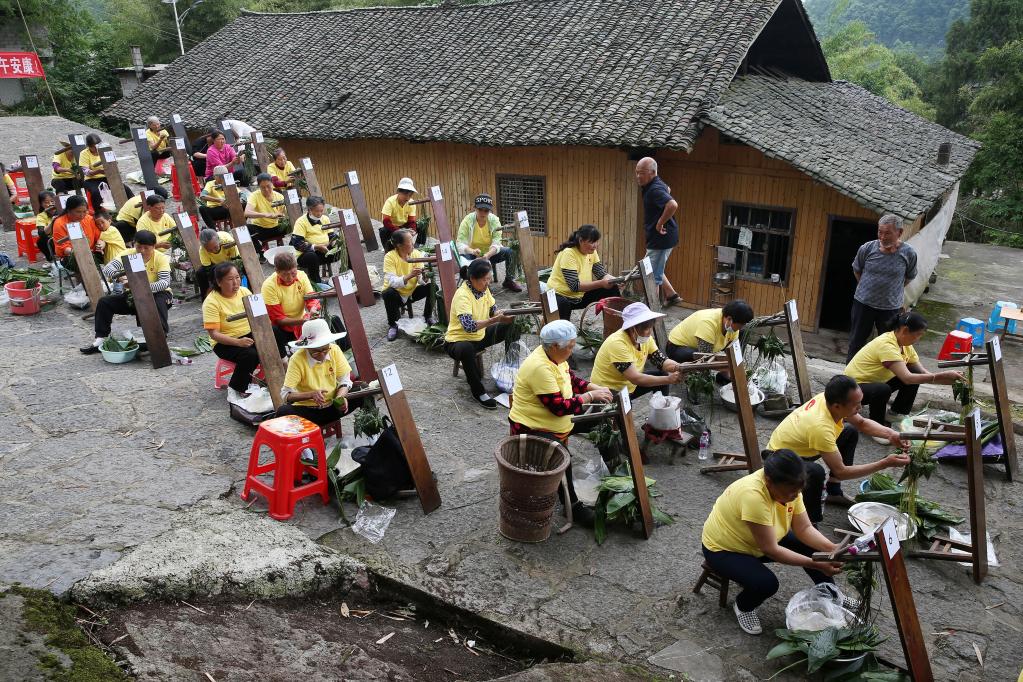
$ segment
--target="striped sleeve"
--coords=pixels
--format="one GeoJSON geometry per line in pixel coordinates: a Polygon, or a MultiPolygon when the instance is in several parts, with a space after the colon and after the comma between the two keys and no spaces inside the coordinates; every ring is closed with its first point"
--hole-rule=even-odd
{"type": "Polygon", "coordinates": [[[574,270],[562,269],[562,275],[570,290],[578,293],[580,285],[578,271],[574,270]]]}
{"type": "Polygon", "coordinates": [[[592,267],[593,278],[596,280],[598,279],[602,279],[608,274],[605,266],[603,262],[596,262],[592,267]]]}

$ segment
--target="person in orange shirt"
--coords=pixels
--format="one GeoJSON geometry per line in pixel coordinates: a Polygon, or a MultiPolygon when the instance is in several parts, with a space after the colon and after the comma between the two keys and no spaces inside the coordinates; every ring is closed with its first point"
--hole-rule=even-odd
{"type": "Polygon", "coordinates": [[[90,250],[94,248],[100,232],[94,221],[92,216],[87,213],[87,200],[78,194],[67,198],[64,211],[53,221],[51,232],[54,244],[55,257],[62,258],[69,255],[73,249],[69,240],[61,243],[61,240],[68,237],[67,224],[76,222],[80,224],[89,243],[90,250]]]}

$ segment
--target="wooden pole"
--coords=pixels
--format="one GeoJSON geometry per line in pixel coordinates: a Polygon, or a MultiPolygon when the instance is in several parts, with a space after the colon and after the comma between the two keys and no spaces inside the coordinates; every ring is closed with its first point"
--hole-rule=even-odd
{"type": "Polygon", "coordinates": [[[627,386],[616,395],[615,400],[618,408],[617,413],[617,420],[624,444],[627,449],[635,494],[640,508],[643,532],[646,539],[652,537],[654,525],[649,497],[649,493],[645,480],[645,473],[632,415],[632,408],[627,386]]]}
{"type": "Polygon", "coordinates": [[[1007,385],[1003,363],[1003,356],[999,338],[996,336],[987,341],[986,346],[991,381],[1002,443],[1005,462],[1006,477],[1010,481],[1015,481],[1018,477],[1018,462],[1011,408],[1007,393],[1007,385]]]}
{"type": "Polygon", "coordinates": [[[286,211],[293,226],[302,215],[303,211],[301,199],[296,189],[285,189],[284,192],[286,211]]]}
{"type": "Polygon", "coordinates": [[[216,176],[221,179],[222,186],[222,190],[225,196],[224,204],[229,210],[232,227],[237,228],[245,225],[244,209],[242,207],[238,190],[233,174],[229,171],[216,176]]]}
{"type": "Polygon", "coordinates": [[[228,124],[227,120],[221,120],[219,130],[224,133],[226,143],[233,146],[237,143],[237,139],[232,128],[228,124]]]}
{"type": "Polygon", "coordinates": [[[192,169],[187,150],[187,139],[180,137],[176,137],[170,140],[170,148],[177,178],[180,196],[180,202],[182,209],[196,220],[199,219],[197,198],[191,181],[192,169]]]}
{"type": "Polygon", "coordinates": [[[981,414],[979,408],[973,411],[966,420],[967,470],[967,484],[970,509],[970,522],[972,550],[972,575],[975,583],[980,584],[988,572],[987,538],[982,453],[982,447],[980,443],[981,423],[981,414]]]}
{"type": "Polygon", "coordinates": [[[31,204],[34,215],[38,215],[42,211],[42,207],[39,203],[38,196],[45,188],[41,173],[38,156],[34,155],[22,155],[20,158],[22,170],[24,174],[31,204]]]}
{"type": "Polygon", "coordinates": [[[193,152],[190,140],[188,138],[187,131],[182,119],[181,115],[174,113],[171,117],[171,131],[174,137],[179,138],[184,140],[186,156],[191,156],[192,152],[193,152]]]}
{"type": "Polygon", "coordinates": [[[351,170],[346,173],[347,181],[346,185],[349,190],[356,215],[358,219],[363,238],[363,242],[367,251],[371,252],[380,248],[377,232],[372,223],[372,215],[369,210],[364,191],[355,170],[351,170]]]}
{"type": "Polygon", "coordinates": [[[365,255],[363,251],[359,235],[357,219],[352,209],[342,209],[342,234],[347,247],[349,266],[354,275],[357,291],[357,298],[361,307],[372,307],[376,302],[372,285],[369,275],[365,255]]]}
{"type": "Polygon", "coordinates": [[[82,282],[89,299],[90,309],[94,314],[99,300],[104,294],[104,290],[89,243],[85,236],[80,223],[75,222],[67,224],[68,237],[72,247],[72,251],[78,270],[78,277],[82,282]]]}
{"type": "Polygon", "coordinates": [[[242,225],[233,229],[234,240],[244,267],[250,291],[260,292],[264,279],[262,268],[247,226],[242,225]]]}
{"type": "Polygon", "coordinates": [[[133,140],[143,176],[145,186],[150,190],[154,190],[159,187],[159,183],[155,167],[150,150],[145,126],[133,129],[133,140]]]}
{"type": "MultiPolygon", "coordinates": [[[[658,289],[653,276],[653,269],[649,257],[645,257],[638,263],[643,287],[644,301],[649,309],[658,312],[660,305],[658,294],[658,289]]],[[[663,351],[666,347],[668,339],[663,317],[654,320],[654,334],[657,346],[663,351]]]]}
{"type": "Polygon", "coordinates": [[[114,213],[122,207],[128,200],[127,195],[115,153],[109,145],[98,146],[98,150],[101,155],[104,174],[115,204],[114,213]]]}
{"type": "Polygon", "coordinates": [[[68,137],[74,158],[74,162],[76,163],[81,153],[86,147],[85,138],[87,137],[83,134],[69,134],[68,137]]]}
{"type": "Polygon", "coordinates": [[[266,172],[271,160],[266,149],[263,132],[258,131],[251,131],[250,138],[252,144],[257,166],[264,172],[266,172]]]}
{"type": "Polygon", "coordinates": [[[749,396],[743,355],[740,342],[737,338],[725,349],[729,370],[733,378],[732,385],[737,409],[740,433],[743,443],[744,454],[715,452],[714,456],[720,460],[718,464],[701,467],[700,473],[742,470],[752,473],[763,467],[763,462],[760,450],[753,411],[749,396]]]}
{"type": "Polygon", "coordinates": [[[517,216],[517,224],[516,232],[518,239],[520,260],[525,276],[529,300],[536,301],[541,299],[540,285],[538,277],[538,266],[536,262],[534,248],[532,241],[532,234],[530,230],[527,211],[518,211],[517,216]]]}
{"type": "Polygon", "coordinates": [[[310,196],[318,196],[322,198],[323,196],[311,159],[307,157],[300,158],[300,169],[304,177],[310,196]]]}
{"type": "Polygon", "coordinates": [[[285,374],[282,360],[280,356],[264,299],[259,292],[243,298],[243,304],[263,372],[274,408],[278,409],[282,405],[281,391],[284,385],[285,374]]]}
{"type": "Polygon", "coordinates": [[[158,369],[171,364],[171,356],[163,326],[157,311],[154,296],[151,290],[142,254],[136,253],[122,256],[122,263],[133,298],[136,315],[142,327],[150,358],[154,369],[158,369]]]}
{"type": "Polygon", "coordinates": [[[447,323],[451,308],[451,304],[457,285],[457,261],[451,247],[452,234],[442,192],[440,186],[432,186],[430,190],[430,202],[439,242],[437,249],[439,257],[437,265],[445,304],[442,322],[447,323]]]}
{"type": "Polygon", "coordinates": [[[395,365],[391,364],[380,371],[382,391],[389,415],[401,442],[403,451],[416,487],[424,514],[428,514],[440,506],[441,501],[434,477],[421,441],[418,428],[413,418],[395,365]]]}
{"type": "Polygon", "coordinates": [[[192,218],[187,212],[178,213],[173,216],[177,231],[192,264],[193,271],[197,271],[201,267],[201,247],[192,218]]]}
{"type": "Polygon", "coordinates": [[[799,318],[795,298],[785,302],[784,310],[786,326],[788,333],[790,350],[792,354],[793,365],[799,398],[799,404],[805,404],[813,397],[810,380],[810,376],[807,368],[801,328],[798,323],[799,318]]]}
{"type": "Polygon", "coordinates": [[[378,378],[375,368],[370,345],[366,334],[356,298],[356,284],[354,275],[352,271],[348,271],[334,276],[332,280],[334,292],[338,302],[342,319],[345,325],[360,380],[370,382],[378,378]]]}
{"type": "Polygon", "coordinates": [[[556,293],[553,289],[548,289],[541,297],[541,303],[543,310],[544,323],[546,324],[560,319],[560,316],[557,304],[556,293]]]}

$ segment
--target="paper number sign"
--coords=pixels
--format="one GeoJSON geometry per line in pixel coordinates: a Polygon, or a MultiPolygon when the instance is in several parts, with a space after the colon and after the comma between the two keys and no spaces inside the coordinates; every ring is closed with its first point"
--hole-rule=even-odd
{"type": "Polygon", "coordinates": [[[236,242],[237,244],[250,243],[251,241],[251,237],[248,230],[246,226],[242,226],[235,229],[236,242]]]}
{"type": "Polygon", "coordinates": [[[38,168],[38,158],[35,156],[26,156],[26,164],[28,168],[38,168]]]}
{"type": "Polygon", "coordinates": [[[75,135],[74,138],[74,142],[76,146],[85,146],[85,139],[83,135],[75,135]]]}
{"type": "Polygon", "coordinates": [[[786,302],[786,306],[789,318],[791,322],[795,322],[799,319],[797,310],[796,301],[793,299],[786,302]]]}
{"type": "Polygon", "coordinates": [[[441,190],[439,186],[435,186],[431,188],[432,195],[433,201],[441,201],[443,197],[442,196],[441,190]]]}
{"type": "Polygon", "coordinates": [[[645,257],[640,261],[642,270],[644,274],[652,274],[652,265],[649,257],[645,257]]]}
{"type": "Polygon", "coordinates": [[[357,225],[357,220],[353,210],[348,208],[342,210],[345,226],[357,225]]]}
{"type": "Polygon", "coordinates": [[[67,223],[67,231],[69,239],[80,239],[84,237],[83,231],[80,223],[77,222],[67,223]]]}
{"type": "Polygon", "coordinates": [[[349,271],[339,276],[340,290],[341,294],[345,296],[354,294],[355,290],[354,285],[354,277],[353,272],[349,271]]]}
{"type": "Polygon", "coordinates": [[[114,163],[116,159],[115,153],[112,151],[105,151],[103,156],[105,163],[114,163]]]}
{"type": "Polygon", "coordinates": [[[175,123],[181,123],[182,121],[182,117],[178,114],[173,114],[172,117],[172,122],[175,123]]]}
{"type": "Polygon", "coordinates": [[[295,204],[299,203],[299,197],[297,189],[289,189],[286,193],[287,200],[289,204],[295,204]]]}
{"type": "Polygon", "coordinates": [[[439,244],[441,260],[446,262],[451,260],[452,256],[450,244],[446,242],[439,244]]]}
{"type": "Polygon", "coordinates": [[[520,211],[516,213],[516,217],[521,227],[529,227],[528,215],[527,211],[520,211]]]}
{"type": "Polygon", "coordinates": [[[222,181],[225,186],[235,186],[235,180],[232,173],[227,173],[222,176],[223,180],[222,181]]]}
{"type": "Polygon", "coordinates": [[[185,143],[184,139],[180,138],[175,138],[175,148],[179,150],[184,150],[185,148],[185,143]]]}
{"type": "Polygon", "coordinates": [[[884,523],[881,528],[883,534],[886,551],[888,558],[894,557],[898,552],[900,548],[900,543],[898,537],[895,521],[893,518],[889,517],[884,523]]]}
{"type": "Polygon", "coordinates": [[[254,132],[253,137],[256,143],[262,143],[264,142],[264,138],[262,133],[260,132],[254,132]]]}
{"type": "Polygon", "coordinates": [[[741,364],[743,361],[743,355],[740,341],[737,339],[732,342],[732,346],[734,353],[735,357],[735,361],[737,365],[741,364]]]}
{"type": "Polygon", "coordinates": [[[301,158],[301,164],[304,170],[312,170],[313,166],[312,167],[311,159],[307,158],[301,158]]]}
{"type": "Polygon", "coordinates": [[[192,223],[191,219],[188,213],[179,213],[178,217],[182,227],[191,227],[192,223]]]}
{"type": "Polygon", "coordinates": [[[353,170],[348,172],[348,179],[350,185],[355,185],[359,184],[357,172],[353,170]]]}
{"type": "Polygon", "coordinates": [[[146,138],[146,129],[142,128],[138,128],[136,131],[137,137],[140,141],[141,140],[146,138]]]}
{"type": "Polygon", "coordinates": [[[62,194],[58,196],[61,209],[64,209],[66,204],[67,199],[69,195],[65,194],[62,194]]]}
{"type": "Polygon", "coordinates": [[[631,401],[627,387],[622,387],[620,394],[623,414],[628,414],[631,410],[631,401]]]}
{"type": "Polygon", "coordinates": [[[396,369],[396,365],[392,364],[382,369],[380,373],[383,378],[384,385],[388,395],[394,395],[402,390],[402,385],[396,369]]]}
{"type": "Polygon", "coordinates": [[[141,272],[145,270],[145,263],[141,254],[136,253],[128,256],[129,265],[132,272],[141,272]]]}
{"type": "Polygon", "coordinates": [[[548,289],[545,294],[547,301],[547,306],[549,311],[553,312],[558,310],[557,302],[556,297],[556,293],[554,289],[548,289]]]}
{"type": "Polygon", "coordinates": [[[254,294],[249,297],[250,306],[253,317],[257,317],[267,315],[267,311],[266,304],[261,294],[254,294]]]}
{"type": "Polygon", "coordinates": [[[992,356],[992,360],[997,361],[1002,359],[1002,352],[1000,346],[1000,339],[996,336],[991,339],[992,356]]]}
{"type": "Polygon", "coordinates": [[[972,417],[974,424],[975,433],[979,436],[982,429],[981,416],[979,408],[974,410],[972,417]]]}

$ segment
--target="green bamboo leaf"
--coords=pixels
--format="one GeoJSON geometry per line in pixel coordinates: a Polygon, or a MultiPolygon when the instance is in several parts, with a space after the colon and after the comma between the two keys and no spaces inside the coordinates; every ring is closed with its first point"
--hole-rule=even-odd
{"type": "Polygon", "coordinates": [[[806,646],[804,643],[800,643],[788,641],[784,641],[771,649],[766,657],[767,660],[771,660],[803,651],[806,646]]]}
{"type": "Polygon", "coordinates": [[[606,512],[609,517],[613,517],[624,508],[636,502],[636,496],[631,492],[622,492],[614,495],[607,504],[606,512]]]}
{"type": "Polygon", "coordinates": [[[837,646],[837,630],[833,628],[828,628],[819,631],[809,645],[807,654],[808,658],[808,672],[812,673],[817,671],[827,662],[838,656],[840,651],[837,646]]]}

